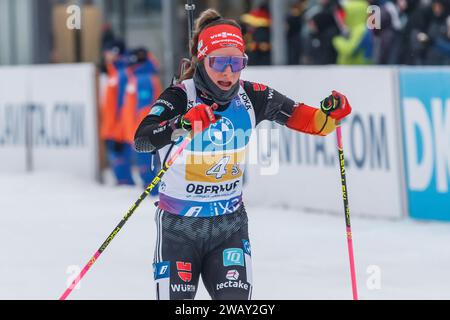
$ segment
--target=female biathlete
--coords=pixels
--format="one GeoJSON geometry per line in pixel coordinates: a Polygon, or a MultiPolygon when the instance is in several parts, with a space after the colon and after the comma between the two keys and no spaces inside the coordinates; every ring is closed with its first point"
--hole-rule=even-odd
{"type": "Polygon", "coordinates": [[[168,88],[162,93],[138,128],[135,135],[135,149],[140,152],[159,151],[161,160],[166,161],[176,150],[182,139],[181,132],[191,131],[193,139],[162,178],[159,188],[159,201],[155,219],[157,226],[157,236],[154,260],[154,273],[158,299],[194,299],[200,276],[212,299],[251,299],[253,284],[247,215],[242,200],[243,155],[252,131],[263,120],[274,121],[291,129],[308,134],[325,136],[335,129],[336,123],[352,111],[346,97],[335,91],[320,103],[320,108],[314,108],[303,103],[297,103],[269,87],[240,79],[240,72],[247,66],[247,57],[244,52],[245,45],[239,25],[233,20],[222,18],[216,10],[208,9],[196,20],[193,40],[191,65],[182,76],[179,83],[168,88]]]}

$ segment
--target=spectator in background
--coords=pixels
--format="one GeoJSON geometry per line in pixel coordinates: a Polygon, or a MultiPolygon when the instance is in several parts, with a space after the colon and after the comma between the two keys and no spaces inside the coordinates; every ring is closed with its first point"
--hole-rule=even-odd
{"type": "Polygon", "coordinates": [[[309,64],[319,65],[324,64],[336,64],[337,53],[332,43],[332,39],[336,36],[340,34],[340,29],[336,17],[341,8],[337,0],[320,0],[317,6],[311,8],[307,13],[307,21],[309,33],[306,43],[308,54],[307,60],[309,64]]]}
{"type": "Polygon", "coordinates": [[[446,65],[450,64],[450,17],[449,15],[446,19],[446,29],[445,34],[444,34],[440,37],[437,38],[434,42],[433,48],[440,53],[440,54],[442,58],[442,64],[446,64],[446,65]]]}
{"type": "Polygon", "coordinates": [[[287,17],[287,23],[288,29],[287,33],[288,65],[294,65],[299,64],[303,49],[302,42],[302,29],[304,21],[304,16],[308,0],[295,0],[290,2],[289,10],[287,17]]]}
{"type": "Polygon", "coordinates": [[[118,184],[123,184],[128,185],[133,184],[131,169],[126,160],[130,157],[130,149],[125,148],[125,142],[123,129],[120,116],[128,80],[127,68],[128,62],[124,46],[122,46],[120,41],[118,42],[111,41],[104,44],[103,56],[104,66],[107,73],[107,81],[103,89],[100,114],[100,137],[105,144],[107,159],[118,184]]]}
{"type": "MultiPolygon", "coordinates": [[[[159,76],[158,64],[154,56],[144,48],[138,48],[129,52],[129,62],[127,70],[128,80],[124,100],[124,104],[121,113],[121,119],[124,135],[125,148],[130,150],[131,156],[127,159],[129,167],[134,163],[137,167],[142,181],[145,186],[149,185],[159,170],[159,161],[157,154],[147,153],[137,153],[132,146],[134,143],[134,134],[142,120],[149,114],[151,106],[162,91],[159,76]]],[[[155,188],[151,191],[151,195],[157,195],[159,191],[155,188]]],[[[154,107],[151,112],[158,112],[154,107]]]]}
{"type": "Polygon", "coordinates": [[[428,37],[426,36],[432,20],[433,18],[433,12],[431,4],[431,0],[429,3],[423,3],[419,4],[418,12],[418,16],[417,23],[413,27],[409,36],[410,38],[410,45],[411,51],[413,55],[413,64],[417,65],[421,65],[425,64],[425,60],[428,49],[429,42],[427,41],[428,37]]]}
{"type": "Polygon", "coordinates": [[[241,15],[241,25],[242,31],[246,45],[246,53],[249,58],[249,65],[271,65],[271,49],[270,26],[271,23],[268,2],[266,0],[248,13],[241,15]]]}
{"type": "Polygon", "coordinates": [[[431,6],[431,18],[425,32],[419,32],[417,35],[417,40],[425,49],[424,64],[429,65],[443,65],[449,63],[449,58],[447,50],[447,44],[450,41],[448,29],[448,19],[450,11],[450,7],[449,0],[433,0],[431,6]]]}
{"type": "Polygon", "coordinates": [[[414,29],[419,29],[422,19],[421,13],[422,13],[420,4],[418,0],[396,0],[396,5],[398,12],[401,26],[396,36],[395,41],[393,41],[391,49],[394,59],[394,64],[414,64],[414,54],[411,47],[410,35],[414,29]]]}
{"type": "Polygon", "coordinates": [[[373,45],[372,33],[367,29],[366,22],[368,16],[367,11],[368,3],[364,0],[347,0],[343,6],[345,14],[344,20],[346,29],[343,35],[340,35],[333,38],[332,42],[337,52],[337,63],[344,65],[360,65],[372,63],[373,45]]]}
{"type": "Polygon", "coordinates": [[[380,7],[380,28],[376,28],[372,30],[374,35],[374,54],[373,56],[375,64],[392,64],[396,63],[396,51],[392,50],[396,41],[400,35],[400,31],[402,27],[402,23],[400,19],[400,14],[397,6],[393,2],[386,0],[370,0],[370,4],[380,7]]]}
{"type": "Polygon", "coordinates": [[[101,45],[102,55],[100,59],[100,72],[104,73],[108,73],[107,65],[115,61],[118,57],[122,56],[125,52],[125,44],[123,40],[115,36],[115,35],[110,24],[105,24],[103,27],[103,31],[101,41],[101,45]]]}
{"type": "MultiPolygon", "coordinates": [[[[108,162],[118,185],[135,185],[132,172],[132,166],[136,163],[143,183],[147,186],[155,175],[159,165],[158,159],[151,154],[137,154],[132,147],[135,131],[142,118],[147,115],[152,104],[161,91],[161,86],[158,76],[158,68],[155,59],[143,48],[133,50],[128,53],[123,52],[125,48],[112,42],[111,47],[104,51],[104,57],[108,79],[104,89],[101,107],[101,137],[105,144],[108,162]]],[[[156,195],[158,190],[154,190],[151,195],[156,195]]]]}

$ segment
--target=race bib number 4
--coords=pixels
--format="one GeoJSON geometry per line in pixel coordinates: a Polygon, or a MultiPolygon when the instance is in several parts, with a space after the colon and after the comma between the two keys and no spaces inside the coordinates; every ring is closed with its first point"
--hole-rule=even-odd
{"type": "Polygon", "coordinates": [[[243,162],[245,153],[244,151],[240,151],[231,154],[223,155],[218,159],[217,156],[199,155],[190,155],[187,160],[186,167],[186,180],[200,182],[222,182],[235,179],[241,177],[243,173],[239,164],[243,162]]]}

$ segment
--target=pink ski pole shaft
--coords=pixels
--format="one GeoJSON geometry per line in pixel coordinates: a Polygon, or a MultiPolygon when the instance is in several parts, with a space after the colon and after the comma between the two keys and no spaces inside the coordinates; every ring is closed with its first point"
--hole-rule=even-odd
{"type": "Polygon", "coordinates": [[[355,266],[353,248],[352,233],[350,219],[350,213],[349,206],[347,185],[346,180],[345,163],[344,156],[342,139],[341,124],[337,123],[336,133],[337,137],[337,141],[339,157],[340,170],[342,189],[345,216],[348,251],[349,253],[350,269],[352,286],[353,300],[358,300],[357,288],[355,266]]]}
{"type": "Polygon", "coordinates": [[[102,253],[114,238],[134,212],[140,204],[146,197],[154,187],[158,184],[162,177],[176,159],[182,152],[192,139],[190,134],[185,137],[183,141],[173,156],[165,163],[163,167],[149,185],[144,191],[133,205],[127,212],[120,222],[100,247],[81,271],[80,273],[71,284],[64,292],[58,300],[65,300],[97,260],[102,253]]]}

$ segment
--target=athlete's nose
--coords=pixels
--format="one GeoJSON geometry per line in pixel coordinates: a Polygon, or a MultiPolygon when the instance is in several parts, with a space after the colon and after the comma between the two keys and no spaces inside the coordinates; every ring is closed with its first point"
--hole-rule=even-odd
{"type": "Polygon", "coordinates": [[[232,74],[232,72],[231,65],[227,65],[224,70],[223,73],[224,75],[231,76],[232,74]]]}

